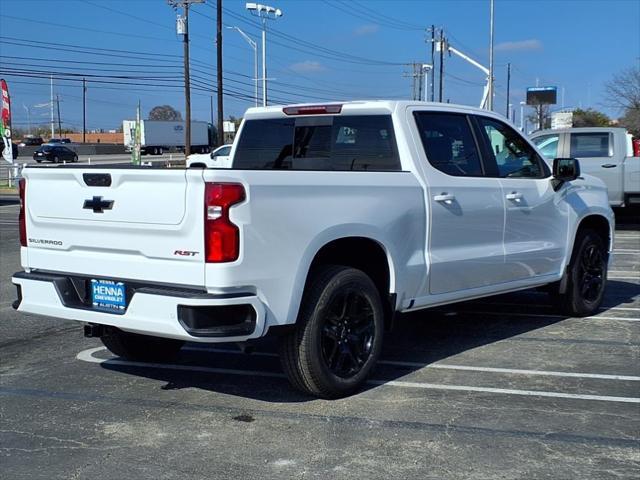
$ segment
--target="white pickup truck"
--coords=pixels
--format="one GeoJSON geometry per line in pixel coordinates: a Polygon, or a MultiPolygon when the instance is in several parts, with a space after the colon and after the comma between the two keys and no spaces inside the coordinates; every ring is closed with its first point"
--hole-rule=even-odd
{"type": "Polygon", "coordinates": [[[383,337],[396,312],[405,312],[544,285],[566,315],[583,316],[595,312],[602,300],[613,241],[614,219],[602,181],[580,174],[578,161],[556,158],[552,172],[533,145],[497,114],[468,107],[414,102],[372,101],[249,109],[232,148],[232,169],[177,169],[64,165],[25,168],[21,191],[20,234],[22,271],[12,276],[19,295],[13,306],[23,312],[86,322],[85,335],[98,336],[114,354],[135,360],[167,361],[176,355],[184,342],[245,342],[268,335],[278,335],[283,367],[294,387],[314,395],[331,399],[352,393],[363,383],[380,355],[383,337]]]}
{"type": "Polygon", "coordinates": [[[615,207],[635,206],[640,205],[640,153],[637,145],[633,141],[632,136],[625,128],[603,127],[579,127],[573,128],[550,130],[541,130],[531,135],[531,139],[538,147],[543,155],[549,160],[559,157],[569,157],[579,159],[582,172],[589,174],[601,179],[607,185],[610,204],[615,207]]]}

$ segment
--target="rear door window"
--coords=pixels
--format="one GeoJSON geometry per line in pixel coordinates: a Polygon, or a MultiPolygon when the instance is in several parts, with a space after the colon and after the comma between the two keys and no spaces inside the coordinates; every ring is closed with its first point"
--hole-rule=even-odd
{"type": "Polygon", "coordinates": [[[480,157],[468,118],[463,114],[432,112],[414,112],[414,114],[428,162],[435,168],[448,175],[455,176],[483,176],[483,169],[480,157]]]}
{"type": "Polygon", "coordinates": [[[391,117],[387,115],[346,115],[342,116],[325,116],[256,120],[246,121],[239,139],[234,156],[234,168],[239,169],[336,170],[341,171],[363,170],[370,171],[392,171],[401,169],[391,117]]]}
{"type": "Polygon", "coordinates": [[[571,133],[570,148],[570,156],[575,158],[596,157],[607,157],[611,156],[610,145],[610,134],[606,132],[602,133],[598,132],[585,132],[583,133],[571,133]]]}

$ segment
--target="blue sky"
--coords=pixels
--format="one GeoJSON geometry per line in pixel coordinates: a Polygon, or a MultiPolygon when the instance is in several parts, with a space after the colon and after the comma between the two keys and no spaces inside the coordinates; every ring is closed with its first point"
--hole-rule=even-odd
{"type": "MultiPolygon", "coordinates": [[[[74,75],[55,81],[55,92],[59,97],[63,124],[77,128],[82,124],[82,89],[79,80],[85,74],[88,82],[87,128],[116,128],[124,118],[134,118],[136,102],[141,101],[144,116],[155,105],[170,104],[184,113],[184,99],[181,84],[182,41],[175,33],[175,13],[165,0],[0,0],[0,75],[8,80],[13,104],[14,126],[26,126],[28,106],[33,124],[48,123],[47,107],[34,107],[50,101],[48,73],[74,75]]],[[[271,93],[276,103],[308,101],[315,102],[361,98],[411,98],[411,79],[404,76],[410,62],[430,62],[430,44],[425,42],[430,24],[443,29],[453,46],[488,66],[489,34],[489,0],[267,0],[263,2],[282,9],[285,15],[268,25],[278,34],[268,34],[268,76],[272,78],[271,93]]],[[[601,109],[613,117],[620,113],[607,107],[602,85],[618,71],[640,63],[640,0],[539,0],[535,1],[495,0],[495,47],[496,111],[505,112],[506,64],[512,62],[511,103],[518,105],[527,86],[554,85],[565,92],[565,106],[601,109]]],[[[192,68],[196,85],[192,95],[193,119],[209,120],[211,87],[215,87],[215,0],[207,0],[207,4],[192,6],[190,18],[192,68]]],[[[252,103],[253,51],[236,31],[224,29],[224,68],[230,95],[225,98],[225,115],[241,116],[252,103]]],[[[454,56],[445,61],[445,98],[454,103],[478,105],[485,75],[454,56]]],[[[239,27],[259,42],[260,26],[244,7],[245,1],[224,0],[224,24],[239,27]]]]}

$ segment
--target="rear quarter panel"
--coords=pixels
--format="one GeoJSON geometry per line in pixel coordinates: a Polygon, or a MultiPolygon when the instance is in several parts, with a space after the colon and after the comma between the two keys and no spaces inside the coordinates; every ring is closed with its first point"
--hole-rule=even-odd
{"type": "Polygon", "coordinates": [[[424,274],[425,216],[422,188],[411,172],[329,172],[307,171],[261,171],[217,170],[204,172],[205,181],[243,182],[247,193],[247,200],[231,209],[230,218],[241,230],[241,250],[239,260],[225,264],[207,264],[205,275],[208,291],[253,290],[267,306],[267,325],[289,324],[295,322],[309,268],[317,252],[330,241],[346,237],[367,237],[379,243],[386,252],[390,269],[390,291],[398,293],[399,297],[415,295],[424,274]]]}

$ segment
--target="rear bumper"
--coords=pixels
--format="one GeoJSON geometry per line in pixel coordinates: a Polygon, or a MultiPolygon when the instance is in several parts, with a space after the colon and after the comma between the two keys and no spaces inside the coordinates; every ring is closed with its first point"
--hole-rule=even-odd
{"type": "Polygon", "coordinates": [[[72,276],[58,273],[17,272],[12,279],[18,290],[18,298],[13,304],[14,308],[22,312],[116,327],[131,332],[195,342],[220,343],[225,342],[240,342],[260,337],[265,333],[266,308],[258,297],[250,293],[210,294],[203,290],[168,285],[146,284],[124,281],[127,285],[127,307],[123,314],[104,312],[93,308],[82,285],[89,277],[72,276]]]}

